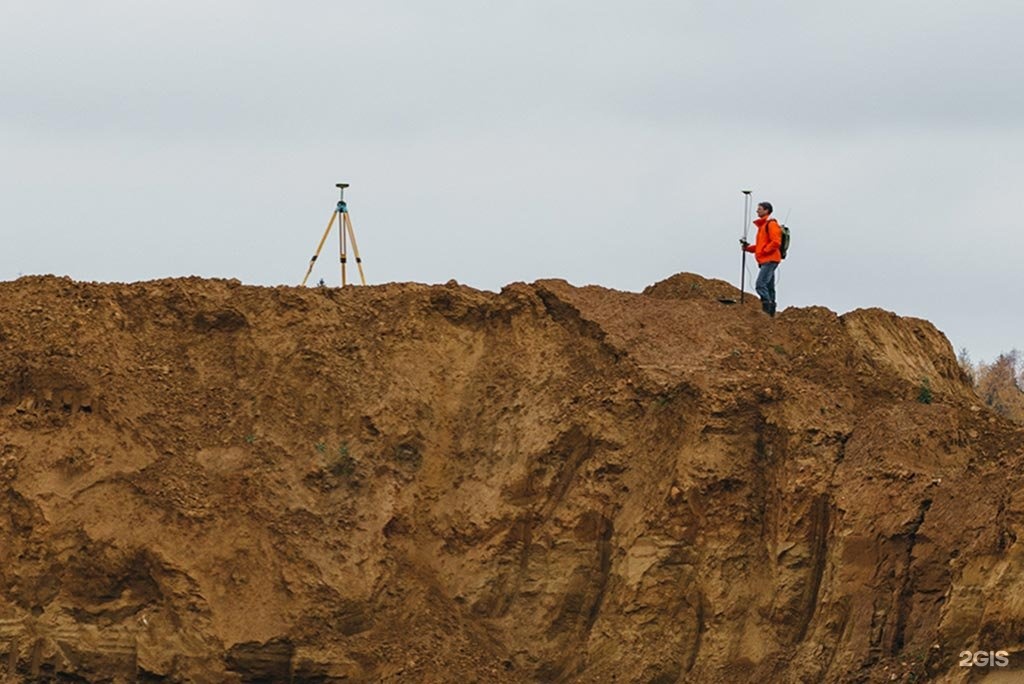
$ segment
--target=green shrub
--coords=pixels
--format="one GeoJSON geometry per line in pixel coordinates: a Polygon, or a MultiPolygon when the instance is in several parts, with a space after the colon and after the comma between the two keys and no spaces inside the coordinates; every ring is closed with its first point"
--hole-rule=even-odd
{"type": "Polygon", "coordinates": [[[338,449],[336,454],[327,468],[331,474],[340,477],[348,477],[354,473],[356,464],[355,459],[350,455],[347,443],[343,443],[338,449]]]}
{"type": "Polygon", "coordinates": [[[930,386],[930,382],[928,378],[922,378],[917,399],[921,404],[931,404],[933,400],[933,393],[930,386]]]}

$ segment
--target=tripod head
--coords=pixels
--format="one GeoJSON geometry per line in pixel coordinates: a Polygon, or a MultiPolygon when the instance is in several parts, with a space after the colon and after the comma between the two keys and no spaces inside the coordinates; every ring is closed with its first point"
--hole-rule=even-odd
{"type": "Polygon", "coordinates": [[[344,189],[350,186],[346,183],[337,183],[335,187],[339,188],[339,201],[337,205],[337,211],[343,213],[347,213],[347,206],[344,200],[344,189]]]}

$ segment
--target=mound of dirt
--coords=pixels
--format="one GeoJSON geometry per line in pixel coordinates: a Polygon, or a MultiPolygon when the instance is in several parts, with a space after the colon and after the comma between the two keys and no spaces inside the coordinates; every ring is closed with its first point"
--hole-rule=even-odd
{"type": "Polygon", "coordinates": [[[1006,651],[1009,664],[967,673],[1024,677],[1024,463],[1024,431],[980,406],[945,337],[928,322],[868,309],[839,316],[823,308],[788,309],[772,320],[750,305],[720,304],[738,294],[727,284],[682,273],[637,294],[551,281],[512,284],[496,295],[457,285],[394,284],[344,289],[262,288],[196,277],[131,284],[91,284],[34,276],[0,285],[0,666],[13,681],[322,682],[815,682],[962,681],[961,651],[1006,651]]]}
{"type": "Polygon", "coordinates": [[[696,274],[688,273],[680,273],[645,288],[643,294],[653,297],[664,299],[708,299],[728,303],[739,303],[742,298],[746,305],[759,309],[759,301],[751,289],[744,293],[725,281],[714,279],[708,279],[696,274]]]}

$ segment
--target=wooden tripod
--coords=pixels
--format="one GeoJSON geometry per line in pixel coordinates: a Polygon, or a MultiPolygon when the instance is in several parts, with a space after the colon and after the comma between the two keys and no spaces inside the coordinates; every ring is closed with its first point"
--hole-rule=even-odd
{"type": "Polygon", "coordinates": [[[305,286],[336,219],[338,220],[340,253],[341,281],[342,287],[347,284],[346,266],[347,262],[347,240],[351,241],[352,248],[362,285],[366,285],[362,264],[357,245],[354,231],[344,199],[344,189],[350,185],[346,183],[338,183],[340,198],[314,254],[310,260],[306,273],[300,285],[305,286]]]}

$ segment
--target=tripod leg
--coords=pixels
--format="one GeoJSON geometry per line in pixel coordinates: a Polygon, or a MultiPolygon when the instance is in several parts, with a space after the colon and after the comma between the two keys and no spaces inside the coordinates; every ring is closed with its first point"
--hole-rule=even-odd
{"type": "Polygon", "coordinates": [[[346,275],[347,250],[346,245],[346,239],[345,222],[347,218],[347,212],[338,212],[342,215],[339,221],[339,235],[340,257],[341,280],[343,288],[347,284],[346,275]]]}
{"type": "Polygon", "coordinates": [[[333,212],[326,229],[316,249],[315,253],[311,259],[305,275],[301,283],[301,286],[305,286],[309,276],[328,236],[338,212],[333,212]]]}
{"type": "Polygon", "coordinates": [[[366,285],[363,269],[353,228],[349,215],[346,213],[344,220],[344,225],[348,232],[359,273],[362,285],[366,285]]]}

